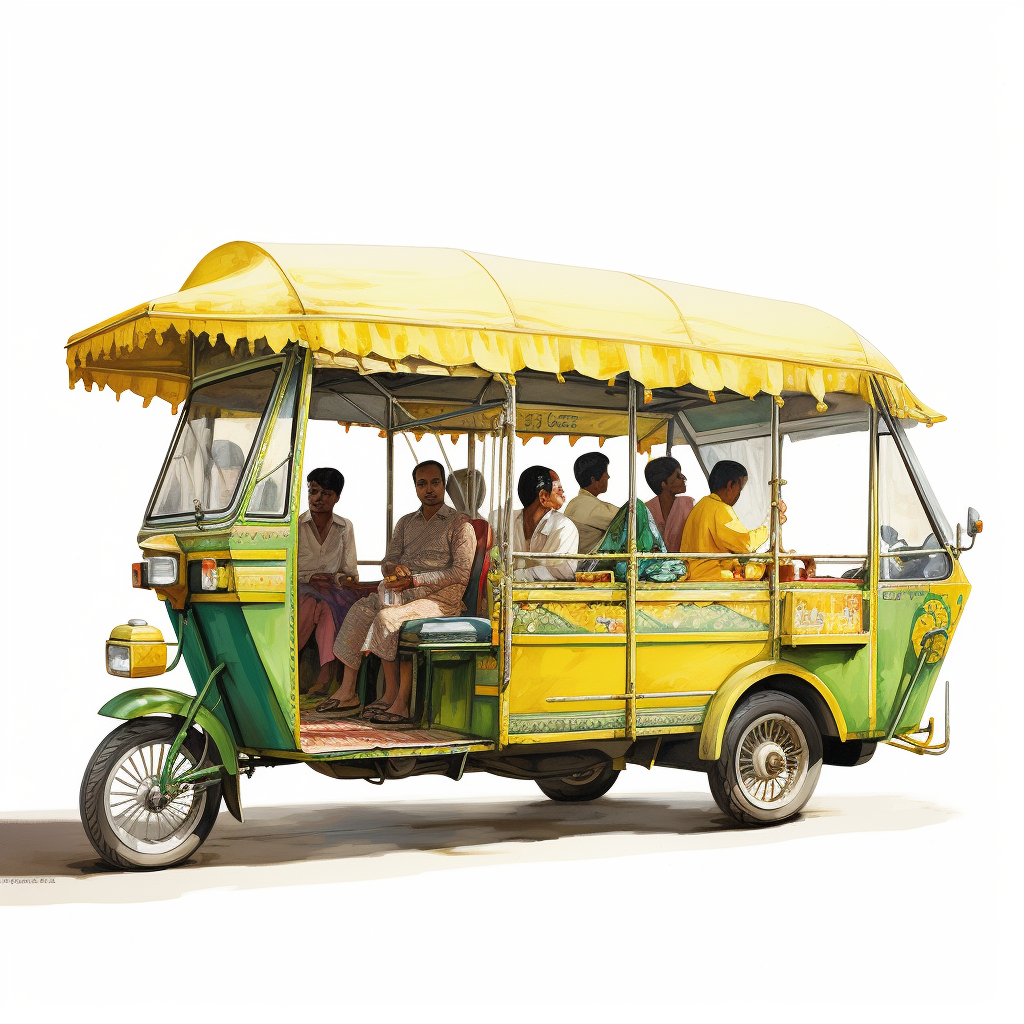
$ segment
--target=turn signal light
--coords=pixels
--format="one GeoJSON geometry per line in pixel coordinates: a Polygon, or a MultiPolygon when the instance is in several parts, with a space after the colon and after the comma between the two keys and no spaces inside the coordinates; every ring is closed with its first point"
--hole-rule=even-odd
{"type": "Polygon", "coordinates": [[[983,530],[983,520],[977,520],[976,525],[976,533],[980,534],[983,530]]]}
{"type": "Polygon", "coordinates": [[[216,559],[210,558],[203,558],[201,565],[201,589],[204,591],[216,591],[218,587],[217,570],[217,564],[216,559]]]}

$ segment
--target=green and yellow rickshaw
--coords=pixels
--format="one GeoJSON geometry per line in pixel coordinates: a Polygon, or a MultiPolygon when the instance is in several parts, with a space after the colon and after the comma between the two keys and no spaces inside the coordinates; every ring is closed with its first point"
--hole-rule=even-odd
{"type": "MultiPolygon", "coordinates": [[[[108,672],[143,683],[108,700],[99,713],[121,721],[88,763],[81,790],[82,821],[99,856],[116,867],[139,869],[176,865],[196,852],[214,824],[221,802],[241,821],[240,776],[262,766],[304,763],[327,776],[375,781],[478,771],[532,781],[555,800],[591,800],[607,792],[627,764],[704,771],[720,808],[746,826],[786,821],[806,805],[823,764],[851,766],[868,761],[880,741],[923,754],[948,748],[948,697],[944,740],[921,721],[970,589],[960,566],[961,530],[951,533],[908,439],[908,426],[944,419],[915,398],[891,363],[850,327],[813,308],[619,273],[540,264],[449,249],[232,244],[207,254],[176,293],[141,305],[72,337],[66,349],[71,382],[164,400],[182,413],[143,520],[132,581],[164,601],[176,636],[170,641],[141,619],[115,627],[105,647],[108,672]],[[488,480],[493,538],[484,520],[463,615],[406,624],[399,657],[413,661],[413,729],[317,713],[301,699],[316,669],[297,645],[297,531],[307,433],[312,425],[335,431],[341,459],[353,425],[378,434],[388,475],[379,515],[391,535],[396,438],[464,437],[467,487],[488,480]],[[617,555],[564,552],[541,557],[594,561],[573,580],[517,580],[512,527],[516,438],[629,438],[628,543],[617,555]],[[750,555],[744,572],[701,583],[639,571],[661,559],[709,555],[637,550],[637,456],[659,445],[686,447],[704,471],[725,457],[750,466],[746,516],[763,515],[772,530],[767,552],[750,555]],[[855,449],[864,525],[853,550],[785,551],[779,509],[791,442],[810,439],[855,449]],[[153,679],[184,661],[194,686],[177,691],[153,679]]],[[[367,657],[359,674],[364,699],[377,691],[379,665],[367,657]]],[[[972,540],[982,526],[971,509],[966,533],[972,540]]]]}

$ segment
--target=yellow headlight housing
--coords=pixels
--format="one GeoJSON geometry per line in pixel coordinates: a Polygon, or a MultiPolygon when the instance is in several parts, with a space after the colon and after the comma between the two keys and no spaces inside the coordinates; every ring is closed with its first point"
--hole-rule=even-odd
{"type": "Polygon", "coordinates": [[[167,645],[160,630],[141,619],[132,619],[127,623],[113,628],[106,646],[106,665],[108,673],[116,676],[135,678],[159,675],[165,672],[167,663],[167,645]]]}

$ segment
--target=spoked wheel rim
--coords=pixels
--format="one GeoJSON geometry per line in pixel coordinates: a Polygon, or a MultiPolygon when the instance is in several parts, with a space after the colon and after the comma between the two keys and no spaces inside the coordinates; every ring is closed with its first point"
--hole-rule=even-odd
{"type": "Polygon", "coordinates": [[[794,719],[784,714],[772,713],[758,718],[748,726],[737,745],[735,766],[736,776],[746,800],[755,807],[767,810],[775,810],[791,804],[800,794],[810,766],[810,758],[807,740],[801,727],[794,719]]]}
{"type": "MultiPolygon", "coordinates": [[[[159,780],[171,747],[171,741],[155,741],[138,744],[126,751],[108,773],[103,796],[103,808],[107,823],[120,842],[137,853],[159,856],[175,850],[193,834],[202,816],[206,803],[206,789],[170,786],[167,794],[160,794],[159,780]]],[[[171,781],[197,766],[194,756],[183,746],[178,752],[168,777],[171,781]]]]}

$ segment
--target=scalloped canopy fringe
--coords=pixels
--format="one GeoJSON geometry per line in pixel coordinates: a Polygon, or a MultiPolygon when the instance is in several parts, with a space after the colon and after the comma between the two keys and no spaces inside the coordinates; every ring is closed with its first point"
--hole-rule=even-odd
{"type": "Polygon", "coordinates": [[[872,402],[870,379],[877,375],[893,414],[930,423],[946,418],[918,401],[886,358],[845,324],[811,307],[609,272],[541,264],[449,250],[348,246],[260,246],[230,242],[203,259],[178,293],[141,305],[71,338],[66,349],[70,383],[138,394],[147,406],[157,396],[176,410],[190,389],[190,342],[210,345],[222,340],[233,352],[239,341],[262,342],[278,353],[291,341],[312,349],[322,362],[350,358],[365,370],[422,370],[424,362],[442,369],[513,374],[525,368],[558,375],[574,370],[597,380],[627,373],[646,389],[691,385],[712,393],[726,389],[745,396],[805,391],[823,405],[828,392],[844,392],[872,402]]]}

